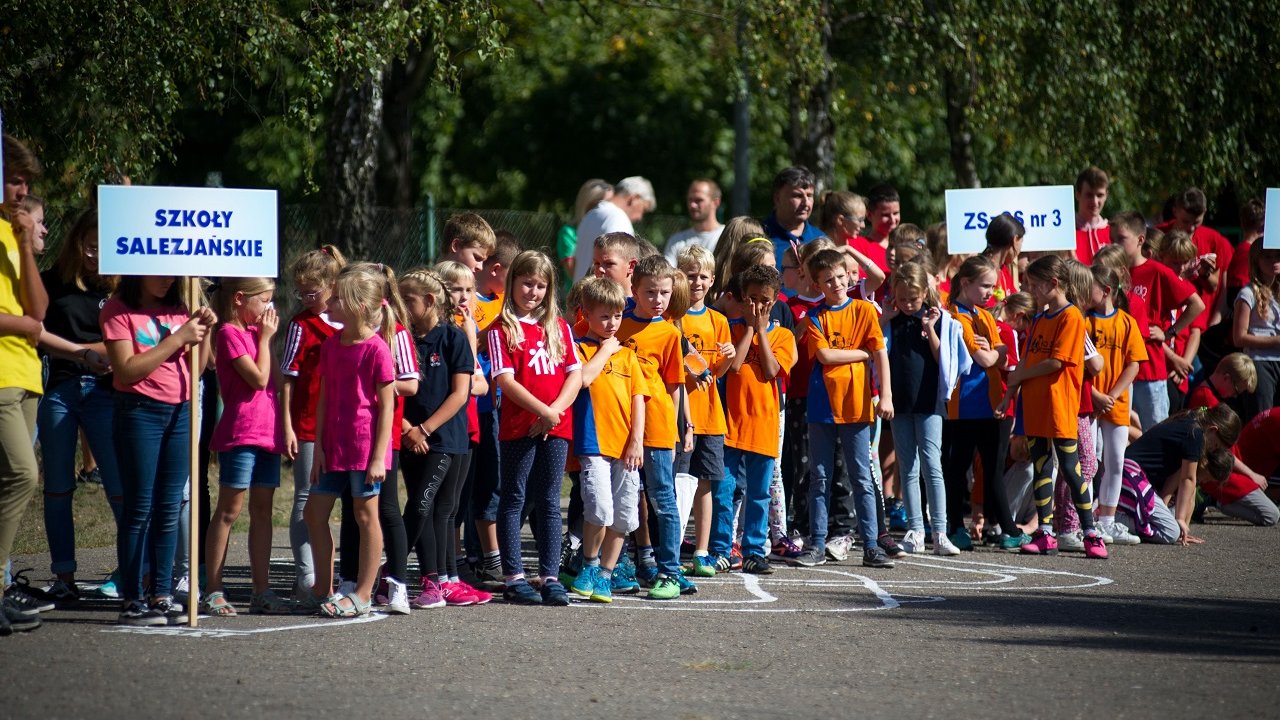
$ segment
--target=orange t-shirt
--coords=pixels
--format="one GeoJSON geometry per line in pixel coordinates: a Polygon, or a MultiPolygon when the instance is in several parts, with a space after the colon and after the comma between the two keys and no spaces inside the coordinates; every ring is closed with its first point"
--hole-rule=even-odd
{"type": "MultiPolygon", "coordinates": [[[[632,401],[635,396],[649,397],[649,386],[645,381],[636,355],[629,347],[622,347],[609,358],[601,372],[589,386],[582,388],[574,405],[574,455],[599,455],[613,459],[621,459],[632,428],[632,401]]],[[[589,338],[581,338],[576,341],[580,359],[584,365],[592,359],[599,350],[599,342],[589,338]]]]}
{"type": "Polygon", "coordinates": [[[1030,367],[1046,359],[1055,359],[1063,362],[1063,367],[1056,372],[1027,380],[1020,385],[1019,411],[1022,420],[1023,434],[1030,437],[1078,439],[1077,417],[1079,412],[1083,378],[1084,340],[1088,327],[1080,311],[1072,304],[1054,313],[1041,313],[1036,316],[1029,331],[1021,366],[1030,367]]]}
{"type": "MultiPolygon", "coordinates": [[[[755,335],[747,355],[738,371],[726,375],[726,412],[728,420],[725,441],[726,446],[775,458],[779,455],[779,419],[781,396],[778,379],[795,365],[797,354],[795,339],[791,330],[771,322],[767,334],[769,346],[780,367],[779,375],[771,380],[764,379],[760,356],[760,335],[755,335]]],[[[748,328],[743,320],[729,321],[734,344],[741,338],[748,328]]]]}
{"type": "Polygon", "coordinates": [[[681,333],[675,326],[661,318],[642,319],[630,312],[624,315],[616,337],[625,346],[634,350],[639,360],[642,373],[650,387],[650,397],[646,404],[646,413],[644,433],[644,447],[673,450],[678,440],[675,407],[666,386],[682,383],[685,374],[681,349],[681,333]]]}
{"type": "MultiPolygon", "coordinates": [[[[1116,309],[1109,315],[1090,314],[1088,319],[1092,339],[1105,364],[1103,370],[1092,379],[1093,386],[1103,393],[1109,392],[1127,365],[1132,362],[1141,362],[1147,360],[1148,356],[1144,340],[1136,320],[1123,310],[1116,309]]],[[[1130,393],[1127,388],[1124,393],[1116,400],[1110,412],[1097,416],[1119,426],[1129,426],[1130,393]]]]}
{"type": "Polygon", "coordinates": [[[476,292],[473,310],[473,316],[480,334],[487,331],[490,325],[500,316],[504,298],[503,293],[496,293],[492,298],[488,298],[476,292]]]}
{"type": "MultiPolygon", "coordinates": [[[[724,360],[719,348],[719,344],[732,342],[732,337],[728,319],[720,312],[707,306],[702,312],[688,311],[682,321],[683,332],[693,351],[698,352],[714,375],[716,369],[724,360]]],[[[697,435],[724,435],[727,431],[724,408],[714,381],[706,389],[700,389],[694,380],[686,377],[686,386],[689,398],[691,420],[697,435]]]]}
{"type": "Polygon", "coordinates": [[[886,347],[875,306],[868,302],[849,298],[842,306],[834,307],[824,305],[810,312],[805,333],[806,350],[814,359],[814,370],[822,373],[823,384],[829,399],[832,421],[838,424],[870,423],[873,417],[870,361],[835,365],[823,365],[817,359],[817,350],[828,349],[863,350],[870,355],[886,347]]]}
{"type": "MultiPolygon", "coordinates": [[[[983,307],[969,308],[957,302],[950,306],[951,315],[961,324],[964,343],[970,354],[978,350],[976,338],[980,336],[986,339],[991,350],[1006,345],[1000,336],[999,329],[994,316],[983,307]]],[[[988,397],[991,409],[997,408],[1003,398],[1005,388],[1001,368],[995,365],[984,369],[987,381],[988,397]]],[[[962,392],[957,391],[953,393],[948,403],[948,418],[954,419],[960,418],[962,392]]],[[[978,392],[977,397],[982,397],[978,392]]]]}

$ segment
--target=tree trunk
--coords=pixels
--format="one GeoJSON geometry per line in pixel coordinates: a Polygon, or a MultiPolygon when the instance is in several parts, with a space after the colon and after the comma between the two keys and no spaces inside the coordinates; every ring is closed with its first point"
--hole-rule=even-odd
{"type": "Polygon", "coordinates": [[[325,221],[322,230],[325,242],[332,242],[347,251],[351,257],[369,257],[373,238],[373,212],[376,200],[375,183],[383,115],[383,79],[380,74],[364,77],[343,77],[338,84],[328,135],[326,165],[325,221]]]}
{"type": "Polygon", "coordinates": [[[413,207],[418,198],[417,176],[415,172],[413,135],[414,119],[412,114],[414,101],[421,96],[431,72],[435,55],[426,51],[428,40],[416,46],[411,46],[405,60],[394,62],[384,75],[384,93],[383,136],[379,148],[379,161],[377,169],[377,201],[381,205],[407,210],[413,207]]]}
{"type": "Polygon", "coordinates": [[[797,101],[791,105],[791,154],[794,161],[809,168],[816,177],[815,197],[834,185],[835,155],[835,124],[830,112],[835,86],[834,64],[829,51],[833,33],[831,22],[831,2],[824,0],[821,5],[821,16],[817,40],[820,44],[822,59],[822,70],[811,82],[805,78],[796,79],[793,96],[797,101]],[[802,97],[804,101],[803,107],[799,102],[802,97]]]}
{"type": "Polygon", "coordinates": [[[976,167],[976,160],[973,148],[973,135],[967,112],[973,97],[970,80],[960,77],[954,72],[947,72],[944,81],[946,111],[946,124],[950,148],[950,157],[958,188],[977,188],[981,186],[976,167]]]}
{"type": "MultiPolygon", "coordinates": [[[[734,128],[734,182],[731,206],[733,216],[744,216],[750,214],[750,72],[743,59],[738,78],[739,86],[733,105],[734,128]]],[[[747,14],[740,10],[737,17],[736,38],[739,57],[745,57],[745,50],[747,23],[747,14]]]]}

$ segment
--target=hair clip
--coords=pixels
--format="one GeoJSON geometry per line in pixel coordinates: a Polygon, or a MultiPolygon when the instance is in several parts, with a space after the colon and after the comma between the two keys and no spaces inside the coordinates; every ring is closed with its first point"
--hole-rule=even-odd
{"type": "Polygon", "coordinates": [[[332,256],[332,254],[331,250],[328,246],[324,246],[319,249],[322,253],[327,255],[332,256]]]}
{"type": "Polygon", "coordinates": [[[750,238],[745,242],[748,244],[760,242],[772,243],[773,241],[771,239],[761,236],[755,236],[750,238]]]}
{"type": "Polygon", "coordinates": [[[389,307],[389,301],[384,297],[381,301],[381,305],[385,307],[389,307]]]}

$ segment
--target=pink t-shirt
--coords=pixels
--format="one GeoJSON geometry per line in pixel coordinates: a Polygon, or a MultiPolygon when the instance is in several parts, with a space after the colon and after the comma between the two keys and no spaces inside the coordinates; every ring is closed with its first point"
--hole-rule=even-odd
{"type": "MultiPolygon", "coordinates": [[[[179,329],[190,317],[184,307],[166,307],[131,310],[118,296],[112,296],[103,307],[99,315],[105,342],[129,340],[136,355],[154,348],[164,339],[179,329]]],[[[158,401],[173,404],[184,402],[190,398],[189,387],[190,378],[188,357],[185,347],[169,357],[147,376],[130,385],[122,382],[120,373],[113,374],[113,388],[118,391],[140,394],[158,401]]]]}
{"type": "MultiPolygon", "coordinates": [[[[325,402],[323,427],[321,440],[324,453],[324,472],[363,471],[368,469],[376,430],[378,407],[378,386],[395,381],[395,371],[391,350],[377,333],[352,346],[344,344],[340,333],[325,340],[321,348],[319,369],[325,402]]],[[[389,470],[392,464],[392,446],[388,441],[384,465],[389,470]]]]}
{"type": "Polygon", "coordinates": [[[260,332],[255,326],[243,330],[227,322],[218,328],[216,336],[217,378],[224,405],[224,409],[212,435],[210,448],[217,453],[240,447],[255,447],[275,453],[283,453],[283,441],[274,378],[270,378],[265,389],[256,389],[248,384],[235,366],[235,361],[244,355],[257,364],[260,332]]]}

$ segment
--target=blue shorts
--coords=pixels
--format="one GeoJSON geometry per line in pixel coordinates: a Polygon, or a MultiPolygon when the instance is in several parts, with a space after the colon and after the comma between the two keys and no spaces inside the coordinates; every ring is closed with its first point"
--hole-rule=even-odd
{"type": "Polygon", "coordinates": [[[279,455],[260,448],[245,446],[218,453],[220,470],[219,482],[221,486],[239,490],[253,488],[278,488],[280,484],[281,459],[279,455]]]}
{"type": "Polygon", "coordinates": [[[363,470],[342,471],[321,473],[316,484],[311,487],[311,493],[338,496],[342,495],[344,490],[349,488],[352,497],[357,498],[379,496],[381,483],[366,484],[367,471],[363,470]]]}

